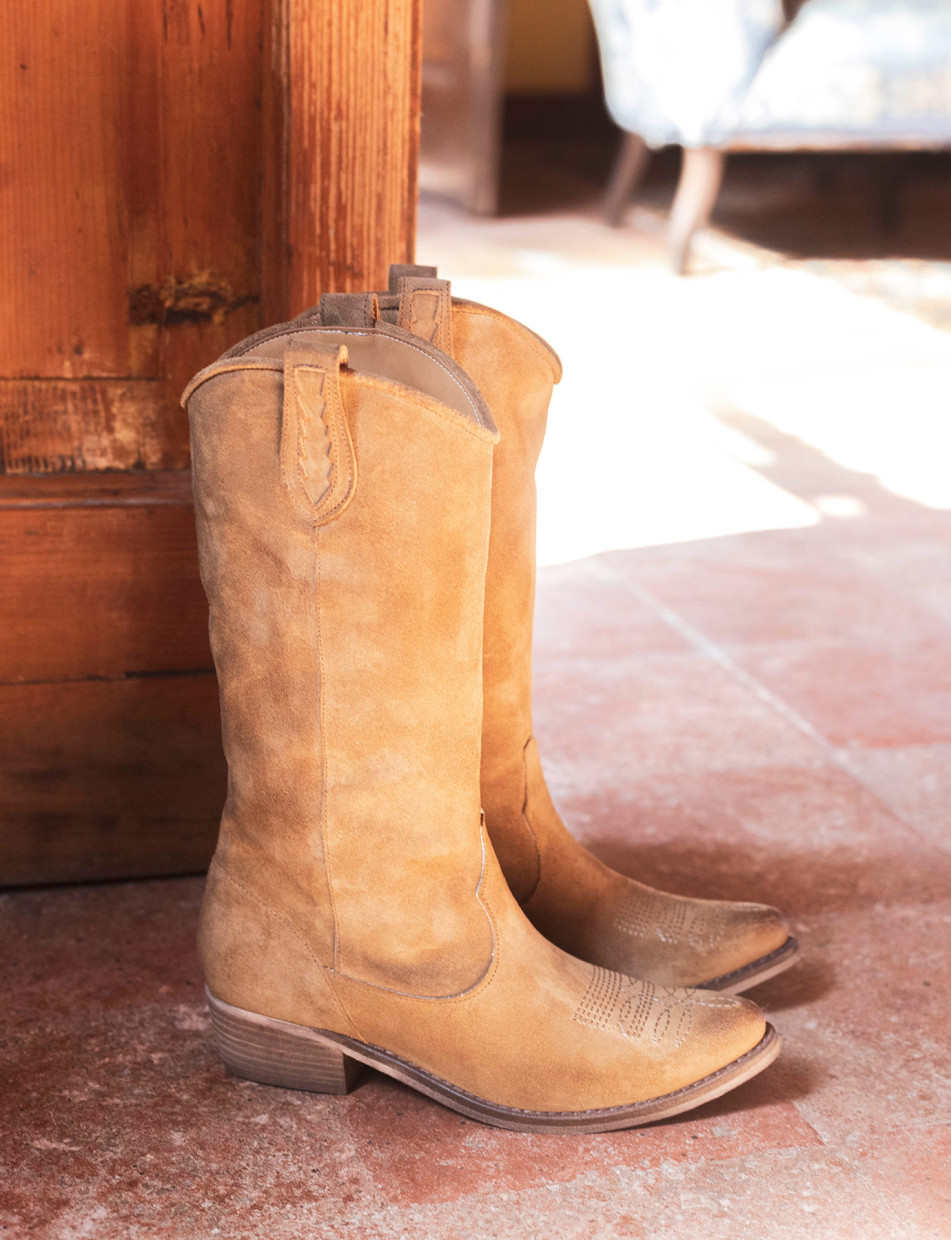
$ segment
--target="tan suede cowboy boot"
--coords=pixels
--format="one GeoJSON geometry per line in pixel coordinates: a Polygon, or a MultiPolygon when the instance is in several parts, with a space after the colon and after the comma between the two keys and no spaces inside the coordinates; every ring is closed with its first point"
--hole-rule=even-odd
{"type": "Polygon", "coordinates": [[[778,1053],[778,1039],[755,1006],[740,999],[635,982],[562,953],[531,926],[510,893],[480,821],[481,654],[494,424],[477,387],[444,354],[398,329],[380,325],[331,331],[287,323],[250,338],[195,377],[187,390],[202,578],[209,598],[212,647],[219,678],[229,792],[202,910],[199,943],[215,1034],[226,1065],[252,1080],[331,1093],[347,1090],[360,1063],[369,1064],[472,1118],[523,1131],[603,1131],[672,1115],[725,1092],[761,1070],[778,1053]]]}
{"type": "MultiPolygon", "coordinates": [[[[760,904],[684,898],[656,890],[612,871],[578,843],[565,827],[548,794],[532,729],[531,653],[535,580],[535,468],[544,435],[551,390],[560,377],[560,362],[548,345],[522,325],[489,307],[450,298],[449,282],[435,279],[435,268],[392,267],[389,294],[380,296],[384,314],[449,353],[475,381],[489,404],[502,436],[494,455],[491,528],[486,587],[483,675],[484,710],[481,782],[486,825],[509,886],[535,926],[563,950],[597,965],[662,984],[739,992],[780,972],[793,963],[799,948],[780,912],[760,904]]],[[[355,302],[332,295],[322,300],[323,321],[340,321],[355,302]]]]}

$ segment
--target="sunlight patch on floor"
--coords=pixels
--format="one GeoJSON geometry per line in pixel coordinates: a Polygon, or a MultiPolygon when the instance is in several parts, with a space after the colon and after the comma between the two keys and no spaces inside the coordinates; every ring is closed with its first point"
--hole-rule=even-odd
{"type": "Polygon", "coordinates": [[[717,269],[678,280],[665,271],[662,236],[656,229],[607,229],[597,218],[581,215],[473,221],[429,204],[422,214],[418,251],[422,262],[438,263],[458,295],[488,303],[521,320],[549,341],[562,357],[566,374],[553,399],[548,435],[539,468],[539,562],[558,563],[612,549],[687,541],[757,530],[794,528],[862,514],[877,495],[895,495],[927,507],[951,508],[951,336],[878,299],[857,294],[833,279],[801,269],[751,261],[750,248],[716,237],[717,269]],[[816,451],[801,453],[799,441],[816,451]]]}

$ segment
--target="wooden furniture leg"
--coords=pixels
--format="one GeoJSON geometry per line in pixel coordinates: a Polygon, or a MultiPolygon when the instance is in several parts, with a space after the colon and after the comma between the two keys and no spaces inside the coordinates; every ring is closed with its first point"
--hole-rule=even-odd
{"type": "Polygon", "coordinates": [[[643,138],[634,133],[625,133],[623,141],[603,199],[603,217],[612,228],[621,225],[624,213],[643,177],[649,156],[649,149],[643,138]]]}
{"type": "Polygon", "coordinates": [[[716,148],[684,148],[681,174],[670,217],[668,240],[668,251],[671,270],[678,275],[685,274],[689,258],[690,246],[696,231],[704,226],[709,218],[722,182],[725,160],[725,152],[716,148]]]}

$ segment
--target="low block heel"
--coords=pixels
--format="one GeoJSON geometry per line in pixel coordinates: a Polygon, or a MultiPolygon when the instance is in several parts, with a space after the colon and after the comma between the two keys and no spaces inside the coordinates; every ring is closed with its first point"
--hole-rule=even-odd
{"type": "Polygon", "coordinates": [[[363,1065],[324,1042],[309,1028],[245,1011],[223,1002],[206,991],[214,1036],[224,1065],[235,1075],[263,1084],[329,1094],[346,1094],[356,1083],[363,1065]]]}

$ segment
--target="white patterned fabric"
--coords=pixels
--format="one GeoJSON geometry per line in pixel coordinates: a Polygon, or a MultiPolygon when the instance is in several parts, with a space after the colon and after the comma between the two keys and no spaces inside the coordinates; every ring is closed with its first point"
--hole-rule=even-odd
{"type": "Polygon", "coordinates": [[[672,142],[690,146],[813,147],[863,145],[941,146],[951,143],[951,0],[806,0],[791,23],[784,23],[781,0],[590,0],[598,34],[608,107],[616,122],[656,147],[672,142]]]}

